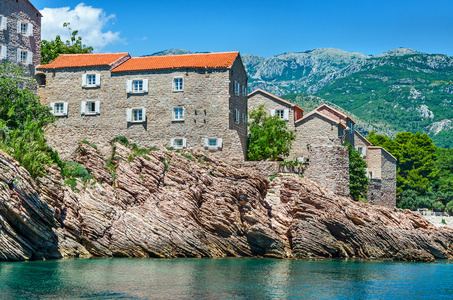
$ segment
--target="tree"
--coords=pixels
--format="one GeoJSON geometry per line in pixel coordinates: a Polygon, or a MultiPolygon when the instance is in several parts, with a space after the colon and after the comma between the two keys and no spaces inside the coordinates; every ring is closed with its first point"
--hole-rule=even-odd
{"type": "Polygon", "coordinates": [[[78,30],[73,30],[69,27],[70,23],[63,23],[63,27],[68,28],[70,36],[70,40],[62,41],[58,34],[55,39],[50,41],[42,40],[41,45],[41,64],[47,64],[51,62],[57,58],[61,54],[80,54],[91,53],[93,52],[93,48],[82,43],[82,37],[78,36],[78,30]]]}
{"type": "Polygon", "coordinates": [[[353,148],[351,144],[345,141],[345,145],[349,148],[349,162],[350,184],[350,193],[353,199],[357,201],[361,199],[367,199],[367,192],[369,181],[366,175],[367,164],[362,158],[361,154],[353,148]]]}
{"type": "Polygon", "coordinates": [[[430,190],[431,184],[437,177],[439,172],[434,163],[436,160],[436,148],[430,137],[426,134],[403,132],[397,134],[394,141],[384,136],[377,135],[372,131],[369,136],[369,141],[376,146],[381,146],[387,150],[398,159],[397,178],[397,193],[400,198],[404,190],[415,190],[419,195],[423,195],[430,190]]]}
{"type": "Polygon", "coordinates": [[[252,120],[249,124],[250,133],[248,139],[248,159],[254,161],[271,159],[273,160],[277,160],[282,156],[288,156],[291,149],[291,145],[295,138],[294,132],[288,130],[285,121],[278,116],[268,116],[265,110],[264,105],[260,105],[257,109],[251,111],[249,115],[252,120]]]}
{"type": "MultiPolygon", "coordinates": [[[[47,144],[44,135],[44,127],[53,122],[54,118],[50,112],[50,108],[42,105],[39,100],[30,90],[17,88],[19,82],[27,81],[24,77],[20,68],[5,64],[0,66],[0,126],[1,138],[0,147],[15,159],[35,177],[43,175],[45,171],[45,166],[58,161],[58,156],[47,144]]],[[[30,85],[30,82],[25,82],[30,85]]]]}

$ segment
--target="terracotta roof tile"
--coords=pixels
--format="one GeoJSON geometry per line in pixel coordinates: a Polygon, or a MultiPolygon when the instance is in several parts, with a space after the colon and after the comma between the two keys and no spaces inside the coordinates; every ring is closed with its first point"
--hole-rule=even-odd
{"type": "Polygon", "coordinates": [[[109,66],[120,59],[130,55],[127,53],[114,53],[112,54],[63,54],[49,64],[45,65],[41,65],[36,68],[39,69],[51,69],[66,68],[77,67],[100,66],[109,66]]]}
{"type": "Polygon", "coordinates": [[[188,68],[225,68],[231,66],[239,54],[239,52],[224,52],[220,53],[192,54],[179,55],[157,56],[141,57],[133,58],[113,69],[112,72],[134,71],[147,70],[167,69],[188,68]]]}

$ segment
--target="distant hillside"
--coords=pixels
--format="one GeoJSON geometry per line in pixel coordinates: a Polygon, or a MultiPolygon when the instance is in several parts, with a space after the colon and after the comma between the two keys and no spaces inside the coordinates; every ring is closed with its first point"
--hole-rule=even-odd
{"type": "Polygon", "coordinates": [[[285,98],[296,103],[308,111],[304,105],[310,106],[311,100],[305,94],[313,94],[348,111],[358,117],[363,131],[375,130],[379,133],[391,136],[400,131],[428,132],[438,146],[453,147],[453,58],[445,55],[421,53],[412,49],[402,48],[392,50],[377,56],[367,56],[362,54],[333,49],[319,49],[297,53],[288,53],[265,59],[251,55],[243,55],[245,65],[249,75],[249,89],[261,88],[281,96],[287,94],[285,98]]]}

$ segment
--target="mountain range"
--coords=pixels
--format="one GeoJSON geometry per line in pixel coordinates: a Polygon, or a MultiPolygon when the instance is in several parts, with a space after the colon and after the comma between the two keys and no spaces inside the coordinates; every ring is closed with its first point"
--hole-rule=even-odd
{"type": "MultiPolygon", "coordinates": [[[[307,112],[321,103],[328,103],[354,117],[358,124],[358,128],[366,135],[370,130],[393,137],[398,131],[427,132],[433,139],[437,146],[446,147],[453,147],[453,58],[442,54],[428,54],[405,48],[394,49],[375,56],[329,48],[319,48],[302,52],[290,52],[266,58],[250,54],[242,54],[241,56],[249,78],[248,85],[249,91],[260,88],[284,98],[300,106],[307,112]]],[[[175,49],[159,52],[154,55],[192,53],[186,50],[175,49]]]]}

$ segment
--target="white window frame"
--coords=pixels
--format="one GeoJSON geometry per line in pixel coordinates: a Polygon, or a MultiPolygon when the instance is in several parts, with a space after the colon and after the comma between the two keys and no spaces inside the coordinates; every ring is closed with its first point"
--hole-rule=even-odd
{"type": "Polygon", "coordinates": [[[185,138],[179,137],[175,137],[170,140],[170,147],[173,149],[182,149],[187,148],[187,139],[185,138]]]}
{"type": "Polygon", "coordinates": [[[96,74],[87,74],[87,86],[92,86],[96,85],[96,74]]]}
{"type": "Polygon", "coordinates": [[[81,106],[81,114],[84,115],[96,115],[100,114],[100,101],[90,100],[86,101],[82,101],[81,106]],[[93,107],[94,109],[95,110],[90,110],[90,105],[92,109],[93,107]]]}
{"type": "Polygon", "coordinates": [[[275,115],[279,116],[283,121],[284,117],[284,109],[276,109],[275,111],[275,115]]]}
{"type": "Polygon", "coordinates": [[[7,59],[7,46],[5,45],[0,45],[0,59],[7,59]]]}
{"type": "Polygon", "coordinates": [[[33,36],[33,24],[29,22],[21,21],[17,21],[17,33],[26,36],[33,36]],[[23,30],[25,26],[25,31],[23,31],[23,30]]]}
{"type": "Polygon", "coordinates": [[[182,76],[175,76],[173,79],[173,92],[180,92],[184,91],[184,77],[182,76]],[[181,83],[179,84],[177,84],[177,80],[178,81],[181,80],[181,83]]]}
{"type": "Polygon", "coordinates": [[[146,122],[146,108],[144,107],[134,107],[126,110],[126,121],[129,123],[142,123],[146,122]],[[140,120],[136,120],[135,117],[135,112],[141,110],[142,112],[142,119],[140,120]]]}
{"type": "Polygon", "coordinates": [[[148,87],[149,83],[148,79],[138,78],[133,78],[135,79],[127,80],[126,89],[127,93],[130,94],[141,94],[148,93],[148,87]],[[141,80],[141,83],[142,89],[135,90],[135,82],[140,82],[141,80]]]}
{"type": "Polygon", "coordinates": [[[174,107],[173,110],[173,121],[184,121],[185,109],[184,107],[174,107]],[[176,110],[182,110],[181,115],[181,117],[179,118],[177,118],[177,115],[176,110]]]}
{"type": "Polygon", "coordinates": [[[143,79],[132,80],[132,92],[135,93],[143,93],[143,79]]]}
{"type": "Polygon", "coordinates": [[[0,30],[7,30],[7,17],[6,17],[2,15],[0,15],[0,30]]]}
{"type": "Polygon", "coordinates": [[[88,88],[99,87],[100,87],[101,79],[101,75],[98,73],[85,73],[87,74],[82,74],[82,87],[88,88]]]}
{"type": "Polygon", "coordinates": [[[223,145],[223,140],[220,138],[212,137],[208,137],[204,139],[204,147],[209,150],[213,150],[222,149],[223,145]],[[213,140],[217,141],[215,146],[211,146],[210,143],[213,140]]]}
{"type": "Polygon", "coordinates": [[[240,122],[240,111],[238,109],[234,109],[234,122],[237,124],[241,123],[240,122]]]}
{"type": "Polygon", "coordinates": [[[55,116],[67,116],[68,114],[68,103],[66,102],[56,102],[54,103],[50,103],[51,111],[51,113],[55,116]],[[62,110],[58,112],[57,113],[56,109],[58,105],[59,108],[61,104],[62,110]]]}
{"type": "Polygon", "coordinates": [[[132,109],[132,122],[140,122],[138,123],[144,122],[145,118],[143,114],[143,109],[141,108],[135,108],[137,109],[132,109]],[[140,119],[136,118],[140,115],[142,116],[141,117],[140,119]],[[140,113],[139,115],[139,111],[140,113]]]}

